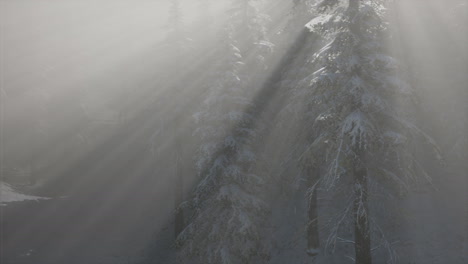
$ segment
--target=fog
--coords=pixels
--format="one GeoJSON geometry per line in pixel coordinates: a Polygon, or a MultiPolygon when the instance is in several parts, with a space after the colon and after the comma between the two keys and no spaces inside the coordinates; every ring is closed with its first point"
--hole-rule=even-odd
{"type": "MultiPolygon", "coordinates": [[[[338,246],[336,252],[310,259],[306,252],[307,199],[310,190],[301,173],[302,156],[294,156],[309,143],[311,124],[295,117],[297,96],[289,92],[304,84],[306,77],[321,68],[310,63],[325,43],[303,26],[319,13],[310,4],[307,10],[294,9],[294,4],[313,1],[274,0],[254,1],[252,5],[261,15],[252,19],[244,17],[244,23],[262,24],[261,38],[251,37],[252,26],[246,25],[240,37],[230,30],[233,1],[185,0],[0,0],[0,160],[2,196],[0,203],[0,262],[45,264],[78,263],[172,263],[186,251],[175,247],[179,209],[185,213],[185,226],[196,209],[184,209],[196,195],[218,152],[203,157],[207,140],[217,140],[220,135],[206,136],[204,129],[221,129],[227,135],[236,134],[239,128],[255,131],[256,138],[240,145],[249,145],[257,157],[249,167],[249,173],[265,174],[268,184],[259,194],[270,206],[271,216],[267,226],[273,226],[274,231],[263,231],[268,239],[278,241],[272,248],[269,263],[353,263],[349,246],[338,246]],[[242,98],[225,83],[220,82],[226,62],[234,68],[242,66],[235,76],[247,89],[242,98]],[[207,113],[217,114],[249,114],[249,122],[233,117],[226,123],[216,116],[207,118],[207,113]],[[242,63],[232,63],[227,47],[235,47],[242,56],[242,63]],[[216,94],[220,98],[225,94],[232,95],[242,103],[227,101],[212,105],[216,94]],[[12,195],[18,195],[18,201],[10,202],[12,195]]],[[[426,142],[417,141],[413,150],[431,180],[417,185],[414,190],[397,202],[399,210],[387,209],[395,217],[382,224],[398,257],[394,263],[465,263],[468,259],[468,64],[468,2],[461,0],[395,0],[388,3],[388,24],[391,34],[386,40],[391,53],[401,64],[400,73],[416,91],[417,101],[403,111],[434,140],[443,158],[442,162],[434,161],[426,142]]],[[[326,194],[327,188],[319,187],[320,238],[329,231],[326,217],[342,206],[326,194]]],[[[374,263],[383,263],[387,254],[381,245],[373,244],[374,263]]],[[[385,208],[386,204],[377,200],[369,205],[385,208]]],[[[226,160],[237,160],[236,154],[228,154],[226,160]]]]}

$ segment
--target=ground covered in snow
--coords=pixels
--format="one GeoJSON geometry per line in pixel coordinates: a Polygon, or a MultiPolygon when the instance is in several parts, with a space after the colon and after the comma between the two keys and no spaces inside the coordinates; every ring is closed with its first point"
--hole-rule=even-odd
{"type": "Polygon", "coordinates": [[[34,196],[23,194],[17,191],[10,185],[6,183],[2,182],[0,182],[0,205],[4,207],[7,203],[24,201],[45,199],[46,198],[35,196],[34,196]]]}

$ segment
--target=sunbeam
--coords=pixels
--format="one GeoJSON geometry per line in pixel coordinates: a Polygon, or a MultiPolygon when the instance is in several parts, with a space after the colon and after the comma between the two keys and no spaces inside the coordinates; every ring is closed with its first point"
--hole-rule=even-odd
{"type": "Polygon", "coordinates": [[[468,86],[468,0],[115,0],[0,0],[0,262],[30,264],[120,263],[255,264],[314,263],[319,264],[424,263],[457,264],[468,263],[468,86]]]}

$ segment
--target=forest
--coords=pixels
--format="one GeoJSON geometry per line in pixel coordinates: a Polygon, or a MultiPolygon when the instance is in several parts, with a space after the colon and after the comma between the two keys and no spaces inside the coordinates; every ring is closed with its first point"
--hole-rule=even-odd
{"type": "Polygon", "coordinates": [[[0,264],[401,264],[468,264],[468,0],[79,0],[0,0],[0,264]]]}

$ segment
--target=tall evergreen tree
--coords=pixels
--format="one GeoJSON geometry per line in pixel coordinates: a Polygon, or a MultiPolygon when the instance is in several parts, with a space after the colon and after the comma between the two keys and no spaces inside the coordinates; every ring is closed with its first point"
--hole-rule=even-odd
{"type": "Polygon", "coordinates": [[[304,154],[312,161],[324,156],[323,171],[318,184],[313,185],[312,192],[319,185],[329,193],[346,197],[342,200],[345,204],[342,215],[332,230],[327,244],[334,244],[345,218],[350,217],[353,223],[356,263],[367,264],[372,263],[371,248],[373,233],[381,233],[373,218],[376,214],[370,210],[370,205],[376,203],[371,187],[392,196],[408,189],[412,183],[418,183],[418,175],[422,175],[429,181],[429,177],[420,164],[411,146],[421,139],[430,145],[440,159],[434,141],[417,127],[406,112],[414,99],[414,91],[403,78],[399,69],[399,62],[388,53],[385,46],[386,27],[383,1],[375,0],[324,0],[316,4],[320,14],[306,25],[309,29],[323,38],[327,43],[314,55],[313,64],[318,65],[296,90],[306,101],[306,109],[316,117],[311,128],[315,135],[304,154]]]}
{"type": "Polygon", "coordinates": [[[257,15],[253,0],[234,0],[228,12],[228,21],[223,32],[224,37],[222,41],[223,57],[217,63],[215,78],[212,82],[202,110],[194,115],[200,127],[194,132],[201,137],[202,142],[197,161],[201,179],[188,204],[193,213],[189,224],[179,236],[180,260],[192,260],[196,259],[197,263],[263,263],[268,257],[267,249],[261,239],[262,226],[268,211],[268,207],[264,200],[263,189],[266,181],[263,175],[256,175],[253,170],[257,156],[253,149],[258,132],[251,126],[254,122],[253,109],[251,100],[252,92],[250,81],[247,77],[247,67],[251,66],[245,59],[244,50],[254,47],[258,40],[259,28],[258,21],[252,18],[257,15]]]}

